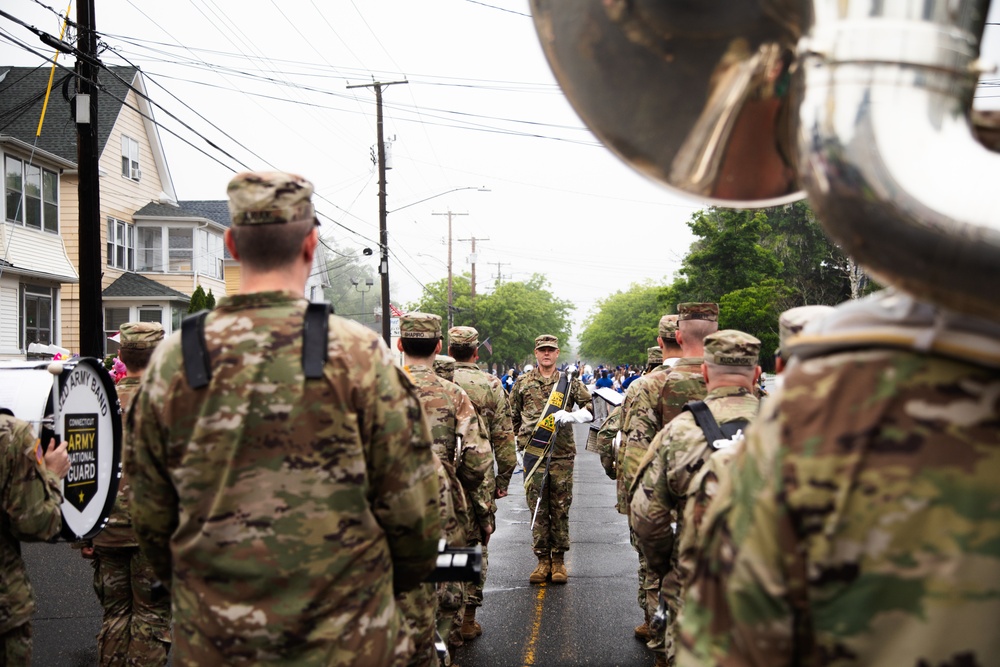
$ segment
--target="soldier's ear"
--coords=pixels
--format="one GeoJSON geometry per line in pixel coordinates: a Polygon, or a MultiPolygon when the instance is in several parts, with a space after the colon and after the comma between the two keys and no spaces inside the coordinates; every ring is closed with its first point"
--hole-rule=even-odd
{"type": "Polygon", "coordinates": [[[224,243],[227,249],[228,249],[234,260],[239,261],[240,258],[236,248],[235,238],[232,229],[226,229],[224,233],[224,243]]]}

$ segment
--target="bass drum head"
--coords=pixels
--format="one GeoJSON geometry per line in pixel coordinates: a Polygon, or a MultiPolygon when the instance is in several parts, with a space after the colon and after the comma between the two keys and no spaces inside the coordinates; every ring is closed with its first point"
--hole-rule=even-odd
{"type": "Polygon", "coordinates": [[[63,481],[64,502],[61,507],[63,519],[62,538],[71,541],[89,539],[101,531],[108,521],[115,502],[121,473],[122,424],[117,393],[110,375],[98,360],[91,358],[82,358],[75,362],[68,363],[58,378],[58,436],[68,442],[70,469],[63,481]]]}

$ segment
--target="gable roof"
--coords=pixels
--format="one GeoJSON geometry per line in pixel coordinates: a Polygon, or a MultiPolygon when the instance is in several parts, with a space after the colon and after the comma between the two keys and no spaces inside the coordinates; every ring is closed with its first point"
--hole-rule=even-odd
{"type": "Polygon", "coordinates": [[[145,297],[167,299],[174,301],[182,301],[186,303],[190,301],[190,297],[178,291],[163,285],[140,274],[128,272],[123,274],[101,292],[103,297],[124,297],[128,298],[145,297]]]}
{"type": "MultiPolygon", "coordinates": [[[[75,168],[77,157],[77,135],[71,101],[75,91],[75,75],[72,70],[62,67],[56,69],[41,134],[36,142],[36,134],[51,68],[48,62],[37,67],[20,67],[0,66],[0,143],[13,140],[27,149],[32,147],[65,163],[64,167],[75,168]]],[[[108,66],[98,72],[98,129],[99,151],[102,155],[128,95],[132,87],[138,91],[137,104],[160,176],[161,185],[166,199],[171,201],[177,200],[150,103],[147,99],[143,77],[139,68],[128,66],[108,66]]]]}
{"type": "MultiPolygon", "coordinates": [[[[49,63],[36,67],[0,67],[0,127],[0,134],[8,135],[33,145],[51,70],[49,63]]],[[[75,95],[74,72],[58,68],[54,74],[52,90],[46,112],[42,131],[37,144],[38,148],[74,163],[77,158],[77,134],[70,101],[66,98],[75,95]]],[[[104,150],[129,90],[128,85],[134,85],[138,71],[136,67],[111,66],[99,72],[98,129],[100,151],[104,150]]]]}

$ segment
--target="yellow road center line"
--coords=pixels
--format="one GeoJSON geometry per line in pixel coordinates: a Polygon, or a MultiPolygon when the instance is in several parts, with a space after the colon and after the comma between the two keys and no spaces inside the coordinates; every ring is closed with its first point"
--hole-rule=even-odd
{"type": "Polygon", "coordinates": [[[527,667],[535,664],[535,649],[539,639],[544,600],[547,587],[547,583],[541,583],[536,596],[535,606],[530,635],[524,653],[523,664],[527,667]]]}

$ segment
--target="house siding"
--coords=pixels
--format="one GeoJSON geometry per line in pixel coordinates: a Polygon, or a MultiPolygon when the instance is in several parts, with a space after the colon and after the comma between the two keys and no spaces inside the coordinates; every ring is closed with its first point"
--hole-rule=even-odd
{"type": "Polygon", "coordinates": [[[241,266],[234,262],[227,261],[224,268],[225,286],[225,295],[233,295],[239,292],[241,284],[241,266]]]}
{"type": "MultiPolygon", "coordinates": [[[[126,97],[126,105],[122,107],[99,161],[101,214],[100,227],[100,241],[101,263],[103,274],[101,287],[102,291],[122,275],[123,271],[107,265],[107,218],[111,217],[131,223],[133,213],[151,201],[158,201],[163,188],[142,117],[134,107],[138,107],[138,97],[131,90],[126,97]],[[139,143],[141,179],[137,182],[123,176],[121,172],[121,139],[123,133],[139,143]]],[[[74,174],[61,177],[61,229],[68,256],[79,271],[78,177],[74,174]]],[[[61,329],[63,346],[73,351],[79,351],[79,320],[80,316],[79,289],[77,285],[65,285],[62,291],[61,310],[63,315],[61,329]]],[[[152,278],[163,284],[168,284],[158,275],[152,278]]],[[[189,294],[193,287],[179,290],[189,294]]],[[[191,285],[191,277],[187,276],[187,284],[191,285]]]]}
{"type": "Polygon", "coordinates": [[[6,315],[0,319],[0,359],[21,357],[18,345],[18,323],[20,310],[18,306],[18,277],[5,273],[0,276],[0,311],[6,315]],[[11,314],[10,318],[5,314],[11,314]]]}

